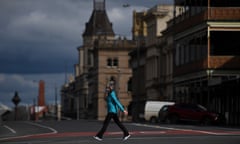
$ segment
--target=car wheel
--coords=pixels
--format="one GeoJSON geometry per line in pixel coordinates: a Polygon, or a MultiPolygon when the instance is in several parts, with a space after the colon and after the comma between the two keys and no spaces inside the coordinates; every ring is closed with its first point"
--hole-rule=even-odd
{"type": "Polygon", "coordinates": [[[157,123],[157,121],[158,121],[156,117],[151,117],[150,122],[153,123],[157,123]]]}
{"type": "Polygon", "coordinates": [[[166,125],[167,124],[171,124],[171,122],[168,116],[165,120],[166,125]]]}
{"type": "Polygon", "coordinates": [[[178,123],[179,119],[179,116],[177,115],[172,115],[170,118],[170,122],[171,124],[175,124],[178,123]]]}
{"type": "Polygon", "coordinates": [[[211,119],[207,117],[206,117],[202,119],[201,124],[206,126],[211,124],[211,119]]]}

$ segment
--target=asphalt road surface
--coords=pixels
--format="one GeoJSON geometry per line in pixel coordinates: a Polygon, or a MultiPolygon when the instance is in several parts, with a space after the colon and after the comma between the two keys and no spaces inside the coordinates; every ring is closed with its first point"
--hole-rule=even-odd
{"type": "Polygon", "coordinates": [[[97,121],[81,120],[70,120],[68,121],[43,121],[33,122],[29,121],[5,122],[0,127],[0,144],[97,144],[101,143],[108,144],[120,144],[124,143],[129,144],[240,144],[240,128],[219,127],[213,126],[185,125],[167,125],[161,124],[155,125],[135,123],[124,123],[132,136],[126,141],[122,141],[122,133],[118,127],[113,123],[110,124],[105,134],[102,142],[96,141],[93,137],[102,126],[102,122],[97,121]]]}

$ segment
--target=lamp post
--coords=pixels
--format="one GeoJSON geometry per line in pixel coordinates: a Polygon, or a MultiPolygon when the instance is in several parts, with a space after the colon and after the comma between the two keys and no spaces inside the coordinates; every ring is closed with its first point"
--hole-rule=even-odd
{"type": "MultiPolygon", "coordinates": [[[[58,104],[58,92],[57,85],[55,82],[54,84],[52,83],[54,86],[54,113],[56,117],[56,120],[60,120],[61,118],[60,119],[61,116],[60,111],[61,113],[60,106],[58,104]]],[[[49,83],[47,84],[52,84],[50,83],[49,83]]]]}
{"type": "Polygon", "coordinates": [[[12,99],[13,104],[14,102],[15,108],[15,120],[17,120],[17,115],[18,111],[17,110],[17,106],[21,100],[19,96],[18,97],[18,93],[19,92],[15,91],[15,94],[13,98],[12,99]]]}
{"type": "MultiPolygon", "coordinates": [[[[61,115],[60,114],[60,108],[58,108],[58,101],[57,103],[58,99],[58,96],[57,89],[58,91],[56,83],[47,82],[43,80],[41,80],[38,82],[37,80],[33,80],[34,84],[35,82],[38,83],[39,83],[39,87],[40,87],[40,83],[46,83],[47,84],[51,85],[51,88],[54,87],[54,104],[53,102],[54,107],[53,108],[54,114],[56,118],[54,119],[59,120],[60,120],[61,115]]],[[[43,84],[42,89],[43,87],[43,92],[45,95],[45,85],[43,84]]],[[[39,112],[39,105],[38,103],[40,102],[37,102],[37,112],[39,112]]],[[[39,95],[37,99],[38,101],[39,99],[39,95]]],[[[44,104],[45,106],[45,101],[44,104]]]]}
{"type": "Polygon", "coordinates": [[[54,83],[55,97],[55,110],[56,120],[58,120],[58,106],[57,99],[58,101],[57,94],[57,90],[56,83],[54,83]]]}
{"type": "Polygon", "coordinates": [[[54,83],[48,82],[45,83],[51,85],[52,85],[51,88],[53,87],[54,89],[54,114],[56,118],[54,119],[56,120],[60,120],[61,119],[60,116],[61,118],[60,112],[61,111],[59,106],[58,108],[58,92],[57,85],[54,81],[54,83]]]}
{"type": "Polygon", "coordinates": [[[208,93],[207,104],[209,107],[210,97],[210,91],[211,81],[212,75],[214,71],[214,70],[209,69],[206,71],[207,75],[207,91],[208,93]]]}
{"type": "Polygon", "coordinates": [[[141,41],[143,38],[142,36],[138,35],[137,38],[136,42],[137,42],[136,46],[137,45],[136,51],[137,55],[136,60],[137,58],[137,71],[136,75],[137,79],[137,91],[135,91],[136,93],[136,113],[132,116],[134,116],[134,120],[138,122],[140,121],[140,116],[139,118],[140,110],[140,97],[141,93],[140,80],[141,75],[140,71],[141,73],[140,68],[140,55],[141,41]]]}

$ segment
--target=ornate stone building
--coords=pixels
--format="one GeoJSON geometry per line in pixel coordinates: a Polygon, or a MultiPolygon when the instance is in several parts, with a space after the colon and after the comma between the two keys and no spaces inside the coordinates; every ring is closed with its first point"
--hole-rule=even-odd
{"type": "Polygon", "coordinates": [[[89,83],[89,97],[92,97],[94,106],[93,110],[98,110],[93,113],[97,114],[98,119],[102,120],[106,114],[106,104],[104,98],[105,88],[108,83],[115,83],[115,89],[117,93],[118,97],[125,108],[127,108],[129,104],[132,99],[131,92],[131,83],[132,71],[129,65],[129,57],[128,53],[135,48],[135,43],[131,40],[118,38],[114,40],[108,40],[103,37],[95,41],[94,50],[93,49],[94,57],[94,61],[95,65],[89,71],[88,77],[89,83]]]}
{"type": "Polygon", "coordinates": [[[156,5],[156,6],[148,10],[146,15],[144,19],[146,21],[147,25],[147,29],[148,33],[146,39],[146,50],[147,48],[146,55],[146,89],[147,99],[150,100],[162,100],[162,101],[171,99],[172,95],[172,72],[171,68],[172,64],[172,53],[171,49],[167,48],[168,49],[163,50],[163,47],[160,47],[159,43],[163,36],[162,31],[166,29],[167,25],[167,21],[168,21],[173,18],[173,5],[156,5]]]}
{"type": "Polygon", "coordinates": [[[129,57],[128,53],[137,46],[136,45],[135,42],[120,36],[116,37],[116,36],[112,28],[112,24],[109,20],[105,8],[105,0],[94,0],[94,8],[91,16],[89,20],[86,24],[85,30],[82,36],[83,38],[83,45],[78,48],[79,58],[79,62],[75,66],[75,75],[72,82],[62,88],[62,100],[64,112],[65,115],[73,115],[79,118],[95,118],[101,120],[103,120],[107,112],[106,108],[106,104],[104,99],[105,87],[110,83],[114,83],[118,96],[124,107],[128,106],[131,100],[131,96],[130,87],[131,81],[132,71],[129,65],[129,57]]]}
{"type": "MultiPolygon", "coordinates": [[[[144,101],[149,100],[153,100],[157,101],[161,100],[164,101],[168,100],[172,100],[173,83],[172,76],[173,73],[172,68],[172,43],[169,35],[166,39],[162,33],[167,27],[167,21],[173,18],[173,5],[157,5],[144,12],[133,12],[133,37],[135,41],[137,41],[138,45],[136,49],[130,53],[131,59],[131,64],[133,71],[133,109],[134,113],[139,113],[143,111],[143,107],[144,101]]],[[[137,120],[137,115],[133,115],[134,120],[137,120]]]]}
{"type": "Polygon", "coordinates": [[[227,118],[228,124],[236,125],[240,125],[240,97],[239,85],[240,81],[240,59],[239,42],[238,38],[240,30],[240,0],[174,0],[174,6],[156,6],[144,12],[133,12],[133,41],[123,38],[115,39],[115,35],[106,13],[104,0],[95,0],[93,13],[89,21],[86,25],[86,29],[83,35],[83,45],[78,48],[79,54],[79,62],[75,67],[76,71],[75,76],[69,84],[63,87],[62,92],[62,100],[64,112],[69,114],[72,112],[79,117],[103,119],[106,111],[103,96],[105,87],[110,81],[116,84],[118,95],[126,108],[132,99],[131,112],[136,115],[135,120],[141,109],[141,102],[147,100],[173,100],[177,102],[191,102],[201,104],[213,110],[224,114],[227,118]],[[132,97],[128,87],[132,82],[132,97]],[[130,58],[131,70],[128,64],[130,58]],[[136,103],[140,104],[135,107],[136,103]]]}
{"type": "Polygon", "coordinates": [[[130,115],[132,115],[133,120],[136,121],[138,120],[138,116],[140,109],[144,109],[142,108],[145,107],[139,104],[146,100],[146,93],[145,89],[146,77],[145,73],[146,59],[146,54],[145,41],[147,34],[147,26],[145,21],[143,21],[143,18],[146,14],[146,12],[138,12],[134,11],[133,14],[133,26],[132,30],[133,36],[133,40],[136,42],[137,46],[134,50],[132,50],[129,54],[131,58],[130,60],[130,64],[132,69],[132,100],[131,105],[129,108],[130,115]]]}

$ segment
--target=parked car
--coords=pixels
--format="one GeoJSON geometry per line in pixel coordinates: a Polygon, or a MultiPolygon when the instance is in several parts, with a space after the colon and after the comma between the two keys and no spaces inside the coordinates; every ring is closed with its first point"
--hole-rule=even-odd
{"type": "Polygon", "coordinates": [[[208,111],[204,106],[197,104],[175,104],[171,106],[168,106],[167,113],[165,117],[164,117],[166,122],[168,119],[170,123],[176,123],[180,121],[187,121],[198,122],[201,124],[206,125],[223,123],[225,118],[221,115],[220,114],[208,111]]]}
{"type": "Polygon", "coordinates": [[[141,106],[142,111],[141,109],[139,116],[139,117],[151,123],[157,123],[158,121],[158,114],[159,110],[163,107],[161,106],[168,105],[173,105],[174,103],[175,102],[165,101],[145,101],[144,105],[141,106]]]}
{"type": "Polygon", "coordinates": [[[158,121],[158,113],[161,108],[165,105],[173,105],[174,103],[175,102],[165,101],[147,101],[145,106],[144,117],[145,120],[150,122],[153,123],[157,123],[158,121]]]}
{"type": "Polygon", "coordinates": [[[165,105],[159,110],[158,117],[159,122],[164,122],[169,123],[169,120],[167,118],[168,114],[168,110],[171,105],[165,105]]]}

